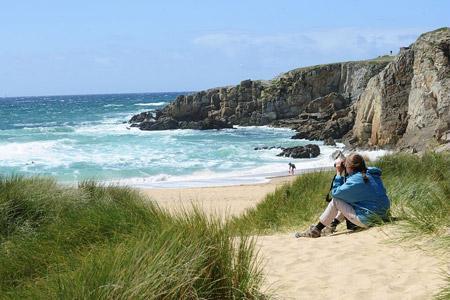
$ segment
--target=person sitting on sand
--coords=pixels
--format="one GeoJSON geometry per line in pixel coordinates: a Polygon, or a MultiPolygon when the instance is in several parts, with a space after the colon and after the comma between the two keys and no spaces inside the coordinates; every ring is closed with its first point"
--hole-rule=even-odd
{"type": "Polygon", "coordinates": [[[337,160],[335,164],[337,174],[334,180],[332,188],[332,194],[333,198],[329,203],[327,207],[320,217],[317,225],[313,225],[306,231],[296,233],[295,237],[306,237],[317,238],[321,236],[323,228],[327,227],[332,232],[334,232],[338,224],[346,219],[359,227],[366,228],[370,226],[374,221],[387,219],[390,203],[381,179],[381,169],[373,167],[367,168],[363,157],[359,154],[353,153],[344,160],[337,160]],[[342,175],[346,169],[348,175],[347,179],[342,175]]]}
{"type": "Polygon", "coordinates": [[[292,175],[294,175],[294,171],[296,168],[295,164],[294,164],[290,162],[289,163],[289,169],[288,173],[292,175]]]}

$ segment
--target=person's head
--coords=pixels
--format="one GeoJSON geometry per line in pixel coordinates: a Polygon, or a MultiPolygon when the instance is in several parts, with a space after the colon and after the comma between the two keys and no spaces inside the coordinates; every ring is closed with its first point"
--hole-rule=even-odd
{"type": "Polygon", "coordinates": [[[366,164],[364,159],[361,154],[356,153],[352,153],[346,158],[345,163],[345,165],[347,173],[350,174],[357,172],[361,172],[364,180],[365,182],[369,181],[366,174],[367,170],[366,164]]]}

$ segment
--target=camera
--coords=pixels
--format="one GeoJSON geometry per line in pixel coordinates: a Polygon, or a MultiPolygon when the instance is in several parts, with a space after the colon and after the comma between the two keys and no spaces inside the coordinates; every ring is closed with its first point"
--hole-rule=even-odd
{"type": "MultiPolygon", "coordinates": [[[[341,168],[345,168],[345,164],[344,161],[340,161],[340,166],[341,168]]],[[[335,169],[337,166],[336,161],[334,164],[335,169]]]]}
{"type": "Polygon", "coordinates": [[[345,156],[342,152],[343,151],[338,150],[334,152],[333,151],[332,158],[335,160],[334,165],[335,169],[338,165],[336,164],[339,163],[341,168],[345,170],[345,161],[346,157],[345,156]]]}

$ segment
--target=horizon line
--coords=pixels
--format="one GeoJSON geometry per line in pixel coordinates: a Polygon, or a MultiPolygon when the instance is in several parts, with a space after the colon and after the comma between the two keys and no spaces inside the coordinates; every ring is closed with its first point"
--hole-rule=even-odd
{"type": "Polygon", "coordinates": [[[158,94],[173,93],[171,94],[178,93],[178,94],[185,93],[194,93],[198,91],[162,91],[160,92],[123,92],[113,93],[109,92],[105,93],[98,93],[76,94],[64,94],[42,95],[35,95],[23,96],[25,95],[17,96],[0,96],[0,100],[2,99],[23,98],[27,98],[48,97],[58,97],[79,96],[95,96],[106,95],[122,95],[151,94],[158,94]]]}

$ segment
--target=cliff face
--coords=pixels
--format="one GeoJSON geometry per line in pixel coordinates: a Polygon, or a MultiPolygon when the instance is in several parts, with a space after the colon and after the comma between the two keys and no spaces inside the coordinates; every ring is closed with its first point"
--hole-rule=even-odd
{"type": "Polygon", "coordinates": [[[404,135],[408,121],[407,115],[408,105],[408,100],[411,84],[412,75],[413,53],[412,49],[402,49],[399,55],[381,72],[370,80],[366,88],[361,95],[360,99],[357,104],[355,125],[353,129],[353,134],[357,137],[360,144],[379,145],[394,144],[404,135]]]}
{"type": "Polygon", "coordinates": [[[357,99],[365,87],[370,78],[381,71],[386,65],[387,61],[367,61],[363,62],[355,62],[339,63],[298,69],[285,73],[270,81],[255,81],[247,80],[243,81],[237,86],[217,88],[199,92],[192,95],[186,95],[180,96],[163,110],[162,115],[180,121],[199,121],[208,118],[224,120],[236,125],[265,125],[281,119],[296,118],[302,113],[311,101],[320,102],[320,99],[332,93],[338,94],[353,101],[357,99]]]}
{"type": "Polygon", "coordinates": [[[442,28],[422,35],[408,48],[403,49],[397,58],[392,62],[379,74],[370,80],[357,105],[355,125],[353,131],[354,140],[361,145],[383,146],[388,145],[402,148],[413,147],[417,150],[423,150],[430,145],[449,142],[450,116],[450,28],[442,28]]]}
{"type": "Polygon", "coordinates": [[[136,126],[143,130],[190,129],[213,129],[228,128],[233,125],[263,125],[272,124],[278,126],[286,126],[296,129],[299,133],[296,138],[322,139],[329,138],[340,138],[352,128],[354,121],[354,114],[350,107],[360,96],[370,78],[379,73],[389,63],[390,57],[368,61],[339,63],[296,69],[283,74],[269,81],[259,81],[245,80],[235,86],[216,88],[198,92],[190,95],[182,95],[162,110],[155,113],[143,113],[135,116],[130,120],[131,126],[136,126]]]}
{"type": "Polygon", "coordinates": [[[129,122],[144,130],[159,130],[180,128],[207,129],[229,128],[233,125],[264,125],[269,124],[294,128],[298,133],[292,138],[322,139],[342,139],[353,145],[368,146],[383,146],[423,150],[431,145],[446,144],[450,149],[450,28],[442,28],[422,35],[410,47],[402,48],[397,57],[384,57],[367,61],[339,63],[296,69],[283,74],[269,81],[259,81],[245,80],[236,86],[216,88],[187,95],[180,96],[161,111],[154,113],[144,113],[133,117],[129,122]]]}

